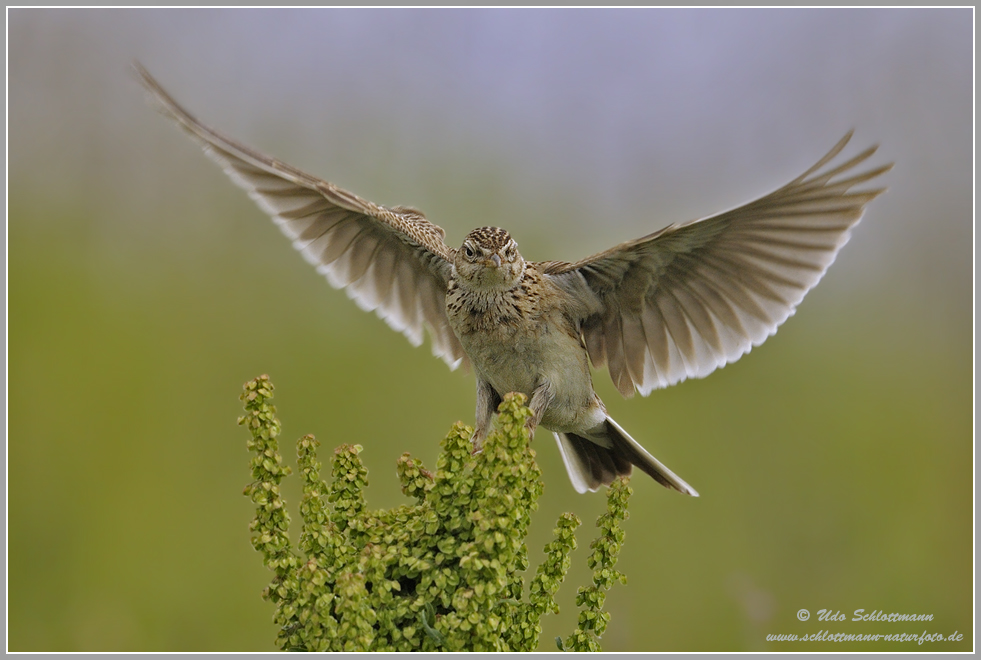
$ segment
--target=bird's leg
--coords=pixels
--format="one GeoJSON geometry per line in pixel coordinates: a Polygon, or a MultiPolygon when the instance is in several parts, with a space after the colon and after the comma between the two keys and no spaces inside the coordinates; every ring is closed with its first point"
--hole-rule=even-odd
{"type": "Polygon", "coordinates": [[[501,400],[489,383],[478,376],[477,379],[475,425],[475,431],[471,439],[472,445],[472,453],[475,454],[481,451],[483,443],[487,436],[490,428],[492,416],[501,400]]]}
{"type": "Polygon", "coordinates": [[[526,423],[526,427],[529,431],[531,437],[533,438],[535,431],[541,420],[544,413],[554,398],[554,394],[550,381],[544,380],[533,392],[529,403],[529,407],[533,413],[531,418],[526,423]]]}

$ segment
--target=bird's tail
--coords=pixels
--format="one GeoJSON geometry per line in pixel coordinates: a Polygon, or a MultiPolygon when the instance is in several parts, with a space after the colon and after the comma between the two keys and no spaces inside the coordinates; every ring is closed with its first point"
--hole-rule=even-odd
{"type": "Polygon", "coordinates": [[[601,485],[610,485],[618,476],[630,474],[634,464],[664,486],[695,497],[700,494],[649,453],[611,418],[607,419],[583,435],[554,432],[566,468],[576,492],[596,491],[601,485]]]}

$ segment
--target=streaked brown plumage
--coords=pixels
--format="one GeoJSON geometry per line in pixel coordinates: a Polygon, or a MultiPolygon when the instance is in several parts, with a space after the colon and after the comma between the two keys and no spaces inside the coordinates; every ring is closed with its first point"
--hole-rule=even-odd
{"type": "Polygon", "coordinates": [[[178,105],[142,67],[135,65],[142,81],[165,112],[202,143],[207,153],[265,210],[299,250],[336,288],[343,288],[362,309],[374,311],[418,346],[427,327],[435,353],[452,368],[469,363],[477,377],[475,450],[480,448],[501,395],[516,390],[530,396],[532,431],[539,424],[553,431],[572,483],[579,492],[595,489],[637,466],[667,487],[698,496],[691,487],[653,457],[610,418],[592,386],[589,364],[606,366],[619,392],[628,397],[636,390],[645,395],[690,377],[702,377],[738,358],[774,333],[826,271],[869,202],[884,190],[850,190],[888,171],[890,164],[849,175],[877,150],[873,146],[834,168],[828,165],[850,141],[850,132],[815,166],[777,191],[735,209],[700,220],[674,225],[576,262],[525,262],[508,232],[492,226],[473,230],[458,250],[445,245],[444,232],[413,208],[380,206],[240,144],[203,125],[178,105]]]}

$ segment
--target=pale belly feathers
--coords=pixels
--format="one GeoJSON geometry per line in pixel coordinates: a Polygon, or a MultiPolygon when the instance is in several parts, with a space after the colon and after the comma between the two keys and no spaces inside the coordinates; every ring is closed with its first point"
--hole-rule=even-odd
{"type": "Polygon", "coordinates": [[[521,323],[514,322],[505,314],[497,318],[484,323],[473,323],[473,315],[465,314],[468,322],[448,308],[451,324],[471,361],[477,377],[487,381],[499,395],[511,392],[521,392],[530,397],[543,382],[550,382],[553,398],[542,417],[541,425],[550,430],[562,432],[583,432],[606,420],[606,414],[602,404],[593,391],[587,353],[577,338],[562,330],[563,324],[558,311],[538,309],[521,323]]]}

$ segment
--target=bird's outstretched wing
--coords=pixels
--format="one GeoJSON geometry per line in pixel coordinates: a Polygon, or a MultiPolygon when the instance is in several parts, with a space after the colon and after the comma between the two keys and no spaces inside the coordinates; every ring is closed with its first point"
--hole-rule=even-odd
{"type": "Polygon", "coordinates": [[[691,377],[702,377],[735,360],[769,337],[793,312],[808,290],[815,286],[848,239],[850,229],[860,220],[865,206],[885,189],[850,191],[853,187],[876,177],[892,168],[890,164],[856,174],[850,173],[876,151],[874,146],[840,165],[825,168],[849,142],[850,132],[821,160],[801,176],[769,195],[719,215],[666,228],[575,263],[549,262],[540,265],[546,273],[560,281],[566,289],[585,286],[597,299],[599,311],[580,318],[583,336],[593,365],[607,364],[614,383],[622,394],[629,397],[635,388],[644,395],[691,377]]]}
{"type": "Polygon", "coordinates": [[[141,65],[134,65],[141,79],[164,112],[204,145],[205,152],[220,164],[233,181],[242,188],[267,212],[296,248],[336,288],[343,288],[362,309],[373,310],[393,328],[406,335],[415,346],[422,343],[424,325],[429,327],[434,353],[454,368],[466,360],[465,352],[449,325],[445,310],[445,294],[454,252],[443,242],[444,231],[415,210],[402,207],[388,208],[371,203],[332,184],[255,151],[202,124],[178,104],[141,65]]]}

